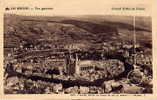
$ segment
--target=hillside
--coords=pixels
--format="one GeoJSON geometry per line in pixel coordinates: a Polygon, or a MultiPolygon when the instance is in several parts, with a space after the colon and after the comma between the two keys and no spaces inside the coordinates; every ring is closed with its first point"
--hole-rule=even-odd
{"type": "MultiPolygon", "coordinates": [[[[21,41],[30,42],[34,44],[39,44],[43,39],[43,41],[47,41],[48,44],[53,45],[53,44],[58,45],[66,45],[74,43],[81,43],[89,46],[95,44],[100,44],[103,42],[109,42],[116,41],[116,42],[121,41],[121,40],[125,42],[133,40],[132,39],[131,37],[133,32],[133,26],[130,21],[126,21],[127,16],[124,16],[124,21],[120,21],[123,19],[121,17],[119,21],[117,19],[113,18],[112,22],[110,18],[108,21],[108,15],[107,17],[97,16],[89,16],[65,17],[56,16],[54,17],[38,17],[26,16],[10,15],[6,14],[4,17],[4,46],[7,47],[18,47],[21,41]],[[88,20],[86,19],[89,18],[88,20]]],[[[137,42],[141,43],[143,45],[147,44],[151,44],[151,26],[147,27],[143,27],[149,25],[150,18],[149,20],[145,20],[144,16],[143,19],[141,17],[137,22],[136,28],[137,38],[137,42]]],[[[130,17],[127,18],[130,20],[130,17]]]]}

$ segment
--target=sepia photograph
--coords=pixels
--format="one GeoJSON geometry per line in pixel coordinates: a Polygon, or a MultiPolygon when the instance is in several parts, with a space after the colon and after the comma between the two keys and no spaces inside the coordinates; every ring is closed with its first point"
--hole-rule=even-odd
{"type": "Polygon", "coordinates": [[[153,94],[153,89],[152,46],[152,17],[145,16],[101,15],[78,15],[56,16],[27,16],[15,14],[4,14],[4,45],[3,76],[3,84],[4,94],[153,94]]]}

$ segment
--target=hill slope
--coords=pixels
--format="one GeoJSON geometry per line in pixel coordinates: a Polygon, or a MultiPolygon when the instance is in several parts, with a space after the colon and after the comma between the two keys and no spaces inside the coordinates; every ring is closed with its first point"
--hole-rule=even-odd
{"type": "MultiPolygon", "coordinates": [[[[118,21],[118,20],[113,21],[109,21],[112,19],[107,20],[107,17],[103,17],[95,16],[92,19],[92,16],[70,17],[36,17],[24,16],[10,15],[6,14],[4,18],[4,46],[7,47],[18,47],[21,41],[30,42],[30,43],[42,45],[40,41],[48,41],[45,43],[52,45],[66,45],[76,43],[81,43],[87,45],[85,46],[89,46],[92,44],[100,44],[105,41],[108,42],[114,41],[119,42],[123,40],[124,41],[132,41],[133,25],[129,23],[131,22],[129,21],[125,21],[125,17],[124,21],[118,22],[118,21]]],[[[148,22],[140,20],[142,22],[138,21],[136,27],[137,38],[137,42],[151,44],[151,30],[150,26],[145,28],[144,26],[148,26],[148,22]],[[140,24],[138,23],[143,23],[145,22],[146,24],[140,24]]],[[[123,19],[123,15],[122,17],[119,21],[123,19]]]]}

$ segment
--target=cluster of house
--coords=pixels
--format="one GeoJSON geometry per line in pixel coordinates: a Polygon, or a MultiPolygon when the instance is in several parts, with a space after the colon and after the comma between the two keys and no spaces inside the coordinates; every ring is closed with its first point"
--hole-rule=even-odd
{"type": "MultiPolygon", "coordinates": [[[[44,71],[40,71],[46,73],[46,71],[50,71],[48,73],[52,70],[51,72],[56,71],[61,75],[63,75],[65,74],[70,76],[83,74],[82,73],[82,72],[87,71],[95,70],[97,66],[101,67],[104,62],[101,61],[103,61],[102,56],[102,52],[91,51],[87,51],[87,52],[79,50],[78,46],[79,47],[84,47],[84,45],[77,45],[79,46],[72,45],[72,47],[67,46],[66,49],[53,49],[55,50],[49,49],[44,50],[32,49],[26,50],[27,51],[28,52],[23,52],[19,54],[16,54],[18,55],[14,57],[16,58],[18,63],[16,65],[17,69],[21,69],[20,68],[33,70],[33,68],[42,69],[46,70],[44,71]],[[95,59],[92,59],[93,58],[95,59]]],[[[115,43],[109,43],[112,45],[114,44],[115,46],[113,47],[121,48],[128,48],[128,49],[132,48],[132,45],[129,45],[129,43],[125,45],[126,44],[119,43],[113,44],[115,43]],[[121,47],[122,46],[124,47],[121,47]]],[[[105,43],[104,42],[102,50],[103,49],[104,50],[108,49],[106,50],[110,53],[109,49],[113,50],[110,48],[113,46],[109,46],[109,44],[105,43]],[[111,47],[109,48],[106,47],[111,47]]],[[[144,62],[146,62],[145,57],[137,57],[142,59],[140,60],[144,62]]],[[[24,47],[21,44],[20,48],[25,51],[24,47]]],[[[32,44],[28,47],[33,48],[32,44]]],[[[126,55],[129,56],[129,54],[127,51],[126,55]]],[[[121,52],[124,54],[124,51],[121,52]]],[[[16,51],[15,49],[14,51],[16,51]]],[[[151,60],[147,60],[149,61],[151,60]]],[[[107,60],[106,62],[108,62],[107,60]]],[[[152,62],[148,62],[150,63],[152,62]]],[[[106,64],[105,66],[107,66],[106,64]]]]}
{"type": "MultiPolygon", "coordinates": [[[[88,60],[80,60],[80,56],[78,52],[71,52],[71,54],[70,55],[68,51],[61,52],[59,51],[60,52],[49,50],[51,51],[44,51],[38,50],[40,51],[35,51],[23,53],[15,57],[17,59],[17,63],[15,63],[16,68],[19,69],[21,68],[21,70],[23,69],[30,70],[30,71],[34,69],[41,69],[50,70],[57,69],[61,75],[66,74],[70,76],[76,74],[78,75],[82,72],[80,71],[89,70],[94,70],[96,65],[95,66],[95,62],[99,62],[100,61],[88,60]]],[[[47,71],[43,71],[41,72],[45,72],[47,71]]]]}

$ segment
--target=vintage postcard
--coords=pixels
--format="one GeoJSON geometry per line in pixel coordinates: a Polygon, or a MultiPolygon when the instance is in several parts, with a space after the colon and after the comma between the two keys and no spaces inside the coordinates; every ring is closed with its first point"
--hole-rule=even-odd
{"type": "Polygon", "coordinates": [[[21,98],[25,99],[30,98],[36,98],[44,100],[46,99],[67,100],[83,99],[85,98],[90,100],[103,99],[113,100],[113,98],[119,98],[118,100],[122,98],[146,98],[143,100],[150,98],[157,98],[157,88],[155,85],[157,81],[156,56],[156,29],[157,24],[155,18],[154,5],[154,1],[132,0],[133,1],[125,0],[99,0],[101,1],[95,0],[65,0],[67,1],[59,0],[43,0],[36,1],[6,0],[1,3],[1,21],[0,27],[1,57],[1,66],[0,70],[1,76],[1,94],[4,99],[21,98]]]}

